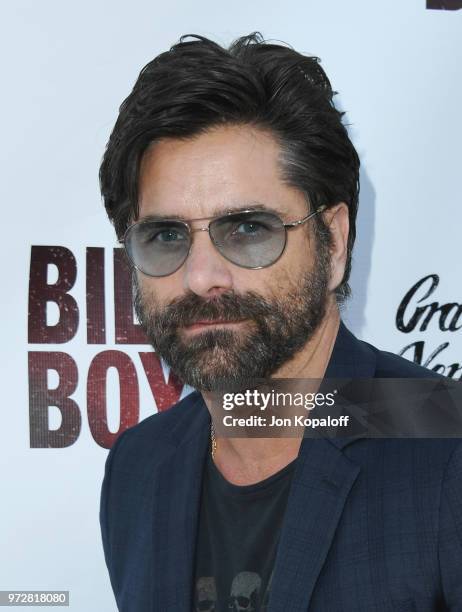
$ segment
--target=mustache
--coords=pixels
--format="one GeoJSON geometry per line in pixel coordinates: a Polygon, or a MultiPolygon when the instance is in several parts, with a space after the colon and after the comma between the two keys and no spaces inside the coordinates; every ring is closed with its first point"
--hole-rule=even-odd
{"type": "MultiPolygon", "coordinates": [[[[155,314],[157,324],[170,327],[177,327],[191,325],[198,321],[217,321],[230,322],[243,319],[264,317],[271,314],[271,306],[264,298],[253,292],[247,292],[243,294],[238,294],[234,292],[228,292],[216,297],[206,299],[194,293],[188,294],[174,300],[155,314]]],[[[137,291],[135,300],[138,304],[137,311],[144,312],[145,308],[141,307],[143,302],[141,294],[137,291]]]]}

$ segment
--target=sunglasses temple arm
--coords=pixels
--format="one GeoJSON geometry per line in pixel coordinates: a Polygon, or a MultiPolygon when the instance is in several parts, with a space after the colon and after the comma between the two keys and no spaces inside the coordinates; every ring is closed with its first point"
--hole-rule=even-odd
{"type": "Polygon", "coordinates": [[[328,207],[325,205],[321,205],[320,207],[301,220],[296,221],[287,223],[284,224],[284,227],[288,228],[297,226],[303,224],[317,214],[322,212],[328,207]]]}

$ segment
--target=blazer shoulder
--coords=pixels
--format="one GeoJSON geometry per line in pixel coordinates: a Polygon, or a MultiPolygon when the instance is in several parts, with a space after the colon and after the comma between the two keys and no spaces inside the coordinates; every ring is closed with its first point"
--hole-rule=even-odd
{"type": "Polygon", "coordinates": [[[445,378],[439,374],[405,358],[390,352],[382,350],[366,342],[360,341],[376,354],[376,372],[375,376],[378,378],[430,378],[428,377],[445,378]]]}

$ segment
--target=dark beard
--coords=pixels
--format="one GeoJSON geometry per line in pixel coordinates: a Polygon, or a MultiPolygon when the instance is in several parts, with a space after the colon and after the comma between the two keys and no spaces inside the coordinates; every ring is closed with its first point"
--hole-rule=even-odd
{"type": "Polygon", "coordinates": [[[239,295],[232,291],[207,300],[193,292],[178,298],[162,309],[154,301],[153,296],[144,297],[134,273],[135,311],[142,326],[156,352],[172,369],[182,381],[200,391],[224,391],[242,388],[249,380],[269,377],[283,364],[293,357],[311,338],[324,317],[326,310],[329,273],[329,255],[321,246],[312,272],[304,274],[300,286],[293,286],[281,298],[269,300],[252,291],[239,295]],[[239,331],[223,328],[216,328],[199,332],[188,338],[182,335],[178,328],[202,320],[236,321],[249,318],[239,331]]]}

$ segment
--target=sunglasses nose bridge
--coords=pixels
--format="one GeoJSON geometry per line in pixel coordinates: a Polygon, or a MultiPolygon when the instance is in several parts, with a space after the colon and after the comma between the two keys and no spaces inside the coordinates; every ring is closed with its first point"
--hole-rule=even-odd
{"type": "Polygon", "coordinates": [[[209,228],[207,225],[206,227],[198,228],[190,228],[189,231],[191,234],[198,231],[204,231],[209,232],[209,228]]]}
{"type": "MultiPolygon", "coordinates": [[[[191,236],[194,232],[201,232],[203,231],[208,232],[210,238],[212,243],[221,254],[221,250],[222,244],[218,242],[216,238],[210,230],[212,224],[212,230],[213,228],[213,223],[207,226],[199,228],[191,228],[189,225],[189,232],[191,236]]],[[[191,249],[192,244],[189,248],[191,249]]]]}

